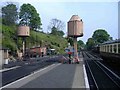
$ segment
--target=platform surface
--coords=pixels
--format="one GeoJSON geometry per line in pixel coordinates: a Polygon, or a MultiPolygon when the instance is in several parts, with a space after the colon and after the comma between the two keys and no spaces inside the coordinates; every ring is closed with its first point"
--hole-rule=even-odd
{"type": "Polygon", "coordinates": [[[22,86],[19,88],[85,88],[84,72],[83,71],[83,63],[81,60],[80,64],[60,64],[54,68],[51,69],[45,73],[41,75],[41,74],[38,75],[40,76],[22,86]]]}

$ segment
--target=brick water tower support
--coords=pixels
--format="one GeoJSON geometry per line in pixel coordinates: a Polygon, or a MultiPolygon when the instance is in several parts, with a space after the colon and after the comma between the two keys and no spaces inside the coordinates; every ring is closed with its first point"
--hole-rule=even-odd
{"type": "Polygon", "coordinates": [[[83,35],[83,23],[82,19],[79,19],[81,18],[77,15],[73,15],[69,21],[68,22],[68,37],[72,37],[74,41],[74,57],[77,57],[78,59],[77,45],[77,39],[78,37],[82,37],[83,35]]]}

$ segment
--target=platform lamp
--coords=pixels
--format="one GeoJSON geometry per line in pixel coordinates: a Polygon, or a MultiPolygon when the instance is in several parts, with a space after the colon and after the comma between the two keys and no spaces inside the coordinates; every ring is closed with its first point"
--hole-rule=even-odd
{"type": "Polygon", "coordinates": [[[22,39],[23,49],[23,53],[22,51],[24,57],[26,53],[26,37],[29,37],[30,35],[30,30],[29,26],[19,26],[18,29],[18,37],[22,37],[23,41],[22,39]]]}
{"type": "Polygon", "coordinates": [[[83,35],[83,23],[82,19],[79,19],[81,18],[77,15],[73,15],[69,21],[68,22],[68,37],[72,37],[73,38],[74,46],[74,57],[77,57],[78,59],[77,45],[77,39],[78,37],[82,37],[83,35]]]}

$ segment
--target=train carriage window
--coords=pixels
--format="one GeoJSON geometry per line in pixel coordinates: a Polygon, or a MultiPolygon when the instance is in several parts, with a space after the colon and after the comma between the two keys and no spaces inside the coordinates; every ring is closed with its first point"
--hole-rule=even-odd
{"type": "Polygon", "coordinates": [[[112,54],[112,45],[110,45],[110,51],[112,54]]]}
{"type": "Polygon", "coordinates": [[[102,46],[102,52],[104,52],[104,46],[102,46]]]}
{"type": "Polygon", "coordinates": [[[103,50],[105,53],[105,47],[104,45],[104,50],[103,50]]]}
{"type": "Polygon", "coordinates": [[[105,53],[106,51],[106,45],[105,47],[105,53]]]}
{"type": "Polygon", "coordinates": [[[118,46],[118,53],[120,53],[120,43],[118,46]]]}
{"type": "Polygon", "coordinates": [[[105,47],[105,53],[106,51],[106,45],[105,47]]]}
{"type": "Polygon", "coordinates": [[[101,51],[103,51],[103,46],[100,46],[101,51]]]}
{"type": "Polygon", "coordinates": [[[105,47],[105,53],[107,50],[106,45],[105,47]]]}
{"type": "Polygon", "coordinates": [[[105,51],[104,48],[105,49],[103,45],[103,52],[105,51]]]}
{"type": "Polygon", "coordinates": [[[106,46],[104,46],[104,52],[106,52],[106,46]]]}
{"type": "Polygon", "coordinates": [[[104,53],[106,50],[105,45],[104,47],[104,53]]]}
{"type": "Polygon", "coordinates": [[[109,52],[109,44],[107,47],[107,52],[109,52]]]}
{"type": "Polygon", "coordinates": [[[104,50],[104,46],[102,46],[102,53],[104,50]]]}
{"type": "Polygon", "coordinates": [[[117,45],[114,45],[114,53],[116,53],[117,49],[117,45]]]}

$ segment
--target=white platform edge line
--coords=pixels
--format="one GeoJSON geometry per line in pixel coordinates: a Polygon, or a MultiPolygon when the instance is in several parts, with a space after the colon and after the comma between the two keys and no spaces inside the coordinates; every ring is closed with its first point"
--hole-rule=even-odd
{"type": "Polygon", "coordinates": [[[84,63],[83,65],[83,69],[85,82],[85,86],[87,90],[90,90],[89,83],[88,84],[88,79],[85,67],[84,63]]]}
{"type": "MultiPolygon", "coordinates": [[[[17,83],[17,82],[30,77],[31,76],[38,73],[51,67],[55,65],[56,65],[56,64],[52,64],[52,65],[46,67],[35,72],[29,75],[15,81],[2,87],[0,87],[0,90],[9,86],[15,83],[17,83]]],[[[57,64],[58,65],[56,66],[60,65],[61,64],[57,64]]]]}
{"type": "Polygon", "coordinates": [[[22,66],[15,66],[15,67],[2,69],[1,68],[0,72],[2,72],[14,69],[21,67],[22,66]]]}

